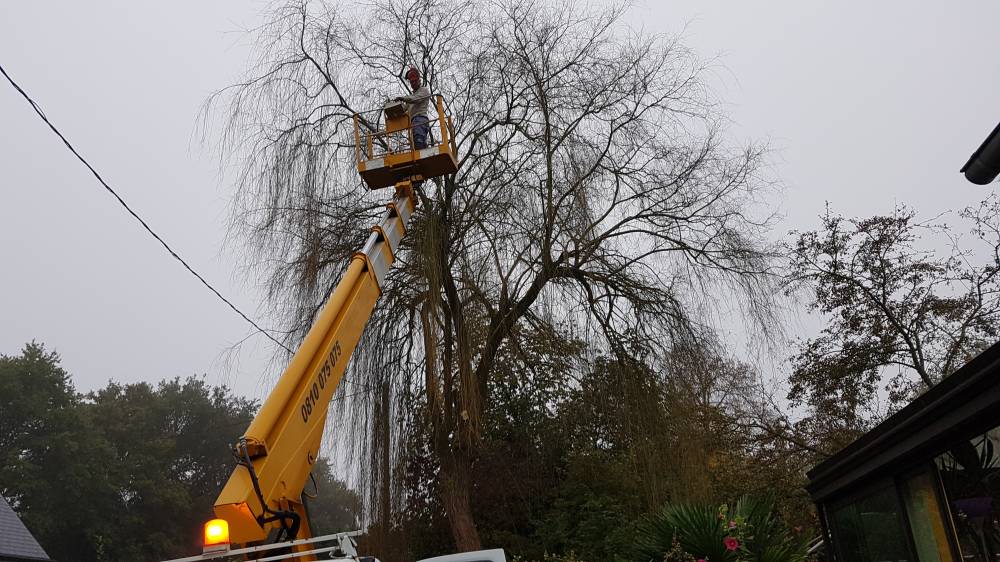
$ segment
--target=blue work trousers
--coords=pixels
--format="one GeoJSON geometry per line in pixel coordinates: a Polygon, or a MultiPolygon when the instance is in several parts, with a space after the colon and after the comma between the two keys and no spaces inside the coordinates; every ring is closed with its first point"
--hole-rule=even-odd
{"type": "Polygon", "coordinates": [[[414,146],[415,149],[419,150],[427,147],[430,133],[430,127],[428,117],[424,115],[418,115],[413,117],[411,122],[414,146]]]}

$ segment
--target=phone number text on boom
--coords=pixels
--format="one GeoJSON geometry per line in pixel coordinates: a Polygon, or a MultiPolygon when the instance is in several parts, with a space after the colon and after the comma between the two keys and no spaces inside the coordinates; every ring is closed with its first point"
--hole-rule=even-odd
{"type": "Polygon", "coordinates": [[[316,379],[312,384],[308,394],[305,398],[300,410],[303,421],[307,423],[314,409],[318,409],[317,404],[321,390],[325,388],[332,371],[341,355],[341,347],[338,340],[334,345],[323,366],[317,374],[316,379]]]}

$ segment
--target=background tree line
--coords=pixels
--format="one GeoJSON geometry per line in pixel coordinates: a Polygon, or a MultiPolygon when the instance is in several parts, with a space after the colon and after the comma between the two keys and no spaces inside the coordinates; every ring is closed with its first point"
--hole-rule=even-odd
{"type": "MultiPolygon", "coordinates": [[[[229,448],[249,425],[258,404],[235,395],[223,387],[211,387],[200,377],[162,381],[158,385],[109,383],[105,388],[84,394],[77,393],[57,354],[34,342],[26,345],[19,355],[0,355],[0,491],[50,556],[59,561],[145,561],[187,556],[200,551],[201,527],[212,515],[212,505],[234,466],[229,448]]],[[[329,465],[322,459],[314,473],[322,496],[310,506],[317,527],[333,531],[356,527],[357,497],[332,475],[329,465]]]]}
{"type": "MultiPolygon", "coordinates": [[[[646,516],[672,500],[711,503],[749,492],[769,495],[780,481],[779,510],[808,533],[812,520],[809,505],[799,486],[800,467],[766,444],[759,443],[726,402],[726,394],[741,392],[747,383],[748,367],[703,354],[704,349],[678,349],[664,367],[678,376],[665,377],[644,365],[597,357],[586,371],[569,359],[582,349],[578,344],[558,351],[542,343],[523,351],[536,357],[529,372],[502,353],[490,407],[485,411],[482,450],[471,476],[473,515],[486,545],[502,545],[513,556],[539,561],[553,554],[575,560],[627,559],[646,516]]],[[[234,466],[229,447],[250,422],[257,405],[196,377],[125,385],[111,382],[104,388],[83,395],[75,391],[56,354],[32,342],[18,355],[0,356],[0,435],[3,439],[0,461],[0,490],[50,555],[57,560],[158,560],[198,552],[201,526],[211,515],[211,505],[234,466]]],[[[309,502],[314,528],[323,533],[363,527],[362,547],[393,560],[434,556],[455,549],[446,510],[437,490],[441,481],[427,430],[410,434],[404,463],[398,465],[404,504],[383,528],[382,520],[362,520],[361,497],[332,475],[329,464],[321,460],[317,470],[319,497],[309,502]]]]}

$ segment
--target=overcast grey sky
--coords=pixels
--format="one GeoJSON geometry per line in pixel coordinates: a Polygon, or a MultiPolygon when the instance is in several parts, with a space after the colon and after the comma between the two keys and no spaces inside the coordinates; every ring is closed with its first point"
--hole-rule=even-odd
{"type": "MultiPolygon", "coordinates": [[[[847,215],[873,215],[904,201],[929,216],[979,200],[988,190],[966,183],[957,170],[1000,118],[1000,79],[995,42],[1000,2],[830,2],[721,2],[688,0],[638,2],[628,20],[654,32],[683,33],[685,43],[704,57],[721,56],[712,79],[733,120],[733,140],[763,139],[774,148],[771,173],[786,187],[779,204],[786,218],[776,233],[814,226],[826,200],[847,215]]],[[[20,2],[0,0],[0,62],[35,98],[78,149],[166,240],[243,310],[256,316],[259,295],[238,277],[239,257],[223,249],[230,186],[219,182],[213,155],[193,138],[198,108],[209,93],[234,81],[245,68],[248,46],[239,30],[259,24],[264,3],[232,0],[154,2],[20,2]]],[[[110,379],[129,382],[205,373],[211,383],[228,382],[243,394],[261,397],[271,348],[259,335],[232,370],[225,371],[224,350],[250,333],[246,324],[174,262],[113,200],[5,83],[0,86],[0,353],[13,354],[32,338],[58,351],[80,390],[100,388],[110,379]]]]}

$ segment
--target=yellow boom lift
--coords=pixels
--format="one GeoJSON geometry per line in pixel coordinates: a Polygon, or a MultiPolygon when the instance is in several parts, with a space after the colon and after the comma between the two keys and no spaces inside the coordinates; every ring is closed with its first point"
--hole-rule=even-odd
{"type": "Polygon", "coordinates": [[[362,178],[371,190],[394,186],[395,192],[380,223],[376,224],[363,248],[354,254],[344,275],[248,429],[235,446],[238,464],[215,503],[215,519],[205,525],[205,555],[193,559],[239,554],[230,547],[283,542],[302,559],[312,560],[315,549],[305,540],[313,536],[301,495],[318,456],[328,407],[378,298],[416,206],[413,190],[415,182],[457,172],[454,128],[441,96],[434,96],[437,118],[431,121],[434,139],[428,139],[427,148],[416,150],[410,121],[402,102],[390,102],[371,119],[354,115],[357,167],[362,178]],[[384,128],[377,126],[382,113],[385,117],[384,128]]]}

